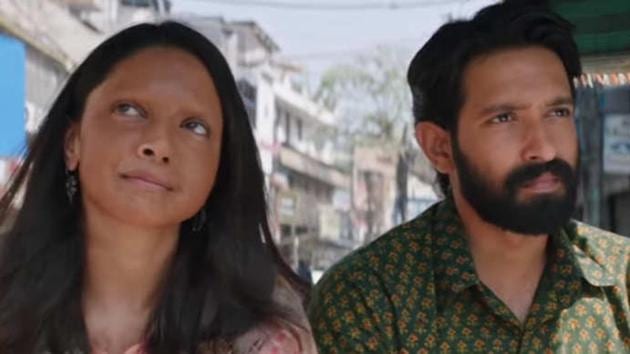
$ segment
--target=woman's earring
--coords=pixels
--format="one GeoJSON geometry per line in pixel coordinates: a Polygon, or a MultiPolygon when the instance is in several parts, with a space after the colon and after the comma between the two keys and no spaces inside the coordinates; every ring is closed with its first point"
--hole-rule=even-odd
{"type": "Polygon", "coordinates": [[[206,223],[207,217],[206,213],[205,208],[203,208],[194,216],[193,221],[192,231],[194,232],[198,232],[202,230],[202,229],[206,223]]]}
{"type": "Polygon", "coordinates": [[[66,183],[65,181],[66,193],[70,204],[73,204],[74,198],[78,190],[78,180],[77,175],[75,172],[70,170],[66,170],[66,183]]]}

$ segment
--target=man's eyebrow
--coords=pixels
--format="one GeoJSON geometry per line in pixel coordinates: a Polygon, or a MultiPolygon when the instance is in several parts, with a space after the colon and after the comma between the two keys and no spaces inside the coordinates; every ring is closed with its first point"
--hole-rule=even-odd
{"type": "Polygon", "coordinates": [[[485,116],[493,113],[515,111],[515,110],[524,109],[528,107],[528,105],[524,105],[512,104],[503,103],[501,104],[495,104],[487,106],[481,109],[480,114],[485,116]]]}
{"type": "MultiPolygon", "coordinates": [[[[485,107],[480,110],[480,114],[484,116],[499,112],[507,112],[519,110],[528,108],[530,105],[522,104],[498,103],[500,104],[493,104],[485,107]]],[[[558,106],[565,105],[574,105],[574,99],[569,96],[562,96],[549,101],[546,105],[548,107],[558,106]]]]}
{"type": "Polygon", "coordinates": [[[566,96],[562,96],[564,97],[559,97],[555,99],[548,102],[547,105],[548,107],[564,105],[574,105],[574,100],[572,97],[566,96]]]}

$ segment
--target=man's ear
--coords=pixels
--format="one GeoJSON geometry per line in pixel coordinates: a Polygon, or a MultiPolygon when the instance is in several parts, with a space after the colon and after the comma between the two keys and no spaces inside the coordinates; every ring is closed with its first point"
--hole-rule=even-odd
{"type": "Polygon", "coordinates": [[[64,139],[64,157],[67,170],[72,171],[76,170],[79,164],[80,148],[80,123],[72,123],[66,132],[64,139]]]}
{"type": "Polygon", "coordinates": [[[421,122],[416,124],[415,135],[418,143],[425,154],[438,172],[449,175],[454,171],[455,165],[453,159],[450,133],[446,130],[433,122],[421,122]]]}

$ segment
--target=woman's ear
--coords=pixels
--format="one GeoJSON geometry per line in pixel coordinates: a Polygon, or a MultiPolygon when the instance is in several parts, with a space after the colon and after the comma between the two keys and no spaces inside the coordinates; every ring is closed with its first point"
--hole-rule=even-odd
{"type": "Polygon", "coordinates": [[[419,145],[436,170],[440,173],[450,175],[454,170],[454,162],[452,156],[451,136],[449,132],[435,123],[429,122],[421,122],[416,124],[415,135],[419,145]]]}
{"type": "Polygon", "coordinates": [[[80,123],[72,123],[66,132],[64,139],[64,154],[65,162],[67,170],[72,171],[76,170],[78,166],[79,162],[80,150],[80,123]]]}

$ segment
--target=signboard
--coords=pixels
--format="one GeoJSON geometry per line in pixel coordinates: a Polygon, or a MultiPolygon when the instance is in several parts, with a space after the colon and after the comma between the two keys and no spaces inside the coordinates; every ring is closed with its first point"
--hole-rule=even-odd
{"type": "Polygon", "coordinates": [[[276,196],[276,202],[278,221],[283,224],[294,224],[299,215],[298,208],[298,195],[294,191],[285,190],[277,192],[279,193],[276,196]]]}
{"type": "Polygon", "coordinates": [[[0,107],[2,107],[2,115],[0,118],[0,157],[17,157],[24,146],[26,142],[25,123],[25,48],[23,43],[13,38],[0,34],[0,107]]]}
{"type": "Polygon", "coordinates": [[[612,174],[626,174],[630,175],[630,114],[609,114],[605,116],[604,127],[604,172],[612,174]]]}
{"type": "Polygon", "coordinates": [[[341,217],[339,213],[332,206],[328,205],[319,205],[319,229],[321,238],[334,241],[338,241],[340,237],[342,232],[341,227],[341,217]]]}

